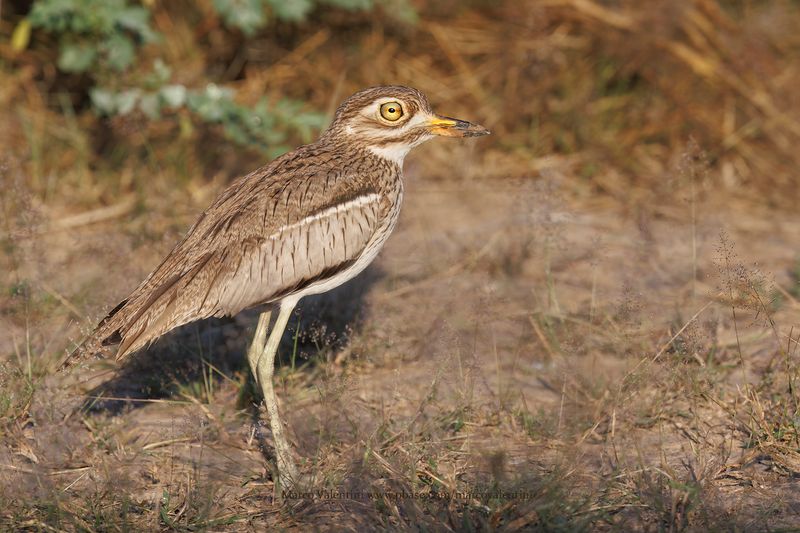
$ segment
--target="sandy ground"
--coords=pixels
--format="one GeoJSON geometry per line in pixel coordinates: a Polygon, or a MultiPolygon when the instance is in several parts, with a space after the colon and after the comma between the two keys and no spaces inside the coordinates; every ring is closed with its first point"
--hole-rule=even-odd
{"type": "Polygon", "coordinates": [[[455,181],[430,181],[412,158],[402,220],[375,265],[352,283],[300,307],[297,349],[292,330],[283,341],[278,389],[286,424],[303,469],[313,477],[305,492],[278,505],[267,460],[272,460],[271,435],[249,387],[243,356],[257,314],[188,325],[121,367],[98,361],[65,375],[52,373],[55,363],[74,340],[150,270],[218,189],[212,184],[192,198],[152,203],[97,223],[53,226],[68,215],[38,209],[45,232],[18,237],[18,261],[32,287],[27,320],[21,302],[12,299],[0,319],[0,352],[25,368],[30,358],[40,377],[27,415],[7,425],[0,457],[3,497],[11,510],[0,514],[7,523],[39,528],[43,521],[31,508],[51,505],[56,527],[96,529],[104,520],[137,528],[255,530],[268,526],[325,529],[393,528],[466,529],[763,529],[800,524],[800,464],[791,431],[757,435],[751,430],[783,406],[794,347],[787,336],[800,317],[796,277],[800,214],[730,203],[704,193],[694,200],[678,193],[662,201],[642,193],[628,204],[587,194],[579,179],[557,166],[546,173],[485,181],[475,172],[455,181]],[[748,275],[771,300],[762,310],[734,297],[735,328],[730,297],[748,275]]]}

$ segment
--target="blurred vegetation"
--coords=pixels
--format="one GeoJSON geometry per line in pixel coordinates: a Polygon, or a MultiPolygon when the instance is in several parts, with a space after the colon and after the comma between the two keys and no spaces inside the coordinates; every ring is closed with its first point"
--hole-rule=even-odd
{"type": "MultiPolygon", "coordinates": [[[[321,113],[304,110],[300,102],[284,99],[271,104],[262,98],[253,106],[237,104],[233,89],[219,87],[212,82],[200,89],[173,82],[172,68],[165,63],[163,53],[150,54],[151,67],[136,67],[146,45],[158,46],[164,42],[163,34],[151,26],[151,10],[158,8],[153,0],[138,5],[125,0],[36,0],[30,7],[30,11],[18,22],[12,34],[11,45],[14,52],[21,53],[29,47],[32,33],[39,32],[56,40],[45,43],[40,49],[50,56],[57,55],[56,65],[62,73],[74,75],[83,74],[89,81],[80,88],[87,92],[95,111],[102,116],[122,116],[141,111],[149,120],[157,120],[163,115],[188,111],[193,118],[208,124],[220,124],[227,137],[238,144],[260,146],[272,157],[289,149],[285,144],[288,132],[294,131],[305,141],[327,121],[321,113]]],[[[303,21],[320,3],[352,10],[365,10],[375,8],[373,0],[330,0],[319,2],[312,0],[213,0],[205,13],[200,12],[204,6],[190,3],[182,15],[192,18],[216,15],[227,30],[240,32],[247,38],[266,25],[270,15],[279,21],[303,21]]]]}
{"type": "Polygon", "coordinates": [[[77,149],[80,165],[112,170],[145,165],[177,176],[240,172],[314,137],[341,100],[360,87],[385,83],[417,85],[443,111],[483,121],[497,134],[483,143],[497,177],[528,175],[556,162],[595,192],[609,194],[626,202],[641,195],[660,194],[676,186],[668,178],[690,136],[709,154],[711,169],[701,194],[719,190],[780,203],[796,201],[795,170],[799,163],[800,103],[797,98],[800,8],[788,0],[770,2],[690,0],[648,2],[555,0],[522,2],[391,0],[141,0],[21,0],[3,2],[0,20],[0,100],[8,109],[1,119],[9,124],[5,146],[15,155],[28,154],[31,175],[75,173],[75,156],[59,159],[58,154],[77,149]],[[226,151],[228,141],[249,148],[235,157],[226,151]]]}

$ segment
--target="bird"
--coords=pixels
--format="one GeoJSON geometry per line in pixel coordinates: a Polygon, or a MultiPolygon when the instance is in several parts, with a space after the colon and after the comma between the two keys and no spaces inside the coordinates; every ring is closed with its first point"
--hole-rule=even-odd
{"type": "Polygon", "coordinates": [[[143,349],[163,334],[184,324],[211,317],[231,316],[249,308],[263,308],[246,355],[255,380],[261,389],[274,441],[278,485],[288,490],[301,480],[280,420],[272,379],[276,352],[290,316],[301,297],[327,292],[356,276],[373,261],[397,223],[403,198],[403,160],[412,148],[435,137],[475,137],[491,133],[481,125],[435,114],[426,96],[415,88],[394,85],[371,87],[353,94],[338,107],[328,128],[313,143],[301,146],[233,182],[214,200],[160,264],[131,293],[107,314],[59,367],[64,370],[89,357],[103,355],[108,346],[117,344],[116,361],[143,349]],[[274,310],[278,312],[270,331],[274,310]]]}

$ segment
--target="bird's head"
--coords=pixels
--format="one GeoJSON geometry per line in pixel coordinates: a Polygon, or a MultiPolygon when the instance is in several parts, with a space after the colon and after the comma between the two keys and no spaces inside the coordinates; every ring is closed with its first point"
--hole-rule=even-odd
{"type": "Polygon", "coordinates": [[[350,97],[339,106],[332,123],[324,135],[328,137],[347,137],[347,141],[359,144],[379,156],[401,165],[405,156],[410,149],[435,136],[462,137],[480,136],[490,134],[488,130],[481,126],[464,121],[435,114],[424,94],[415,89],[402,86],[381,86],[363,90],[350,97]]]}

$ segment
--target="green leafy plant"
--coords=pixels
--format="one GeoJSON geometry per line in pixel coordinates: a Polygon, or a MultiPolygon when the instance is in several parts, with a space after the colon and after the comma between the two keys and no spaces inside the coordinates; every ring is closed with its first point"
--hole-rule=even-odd
{"type": "MultiPolygon", "coordinates": [[[[152,2],[137,4],[129,0],[35,0],[27,17],[15,29],[14,50],[20,50],[28,46],[32,32],[44,32],[56,38],[58,68],[66,74],[80,74],[90,81],[86,91],[97,115],[111,117],[139,113],[154,121],[171,116],[188,115],[198,122],[221,127],[225,136],[237,144],[255,146],[273,157],[287,150],[287,142],[291,132],[305,141],[310,140],[314,131],[324,126],[326,118],[322,113],[304,110],[300,103],[286,98],[273,103],[263,99],[251,106],[236,103],[235,90],[212,83],[197,88],[174,82],[171,69],[158,49],[148,48],[147,57],[155,58],[149,71],[141,66],[142,49],[147,45],[164,39],[151,25],[152,2]]],[[[302,22],[315,8],[324,5],[351,10],[368,10],[380,3],[390,6],[394,16],[411,20],[412,9],[402,0],[212,0],[211,5],[225,27],[237,30],[250,37],[272,20],[302,22]]]]}
{"type": "Polygon", "coordinates": [[[213,0],[214,8],[228,26],[238,28],[246,35],[251,35],[266,24],[270,13],[279,20],[296,22],[303,21],[317,6],[327,5],[353,11],[374,9],[379,3],[385,5],[394,17],[409,22],[415,22],[415,12],[405,0],[252,0],[213,0]]]}
{"type": "MultiPolygon", "coordinates": [[[[201,89],[191,89],[179,84],[164,84],[151,89],[136,87],[119,91],[95,87],[89,93],[97,113],[109,116],[125,115],[138,110],[151,119],[158,119],[165,113],[176,112],[184,108],[203,123],[222,126],[225,136],[237,144],[262,148],[272,158],[288,150],[285,144],[289,130],[297,133],[305,142],[309,141],[314,131],[323,127],[327,119],[323,113],[302,110],[303,104],[287,99],[282,99],[272,105],[265,99],[261,99],[253,108],[235,102],[233,89],[210,84],[201,89]]],[[[159,71],[168,68],[158,61],[154,70],[159,71]]]]}
{"type": "Polygon", "coordinates": [[[58,67],[65,72],[78,73],[100,68],[122,71],[134,64],[138,45],[156,41],[159,35],[149,26],[150,13],[145,7],[132,5],[126,0],[45,0],[34,3],[29,16],[31,26],[57,35],[59,48],[58,67]]]}

